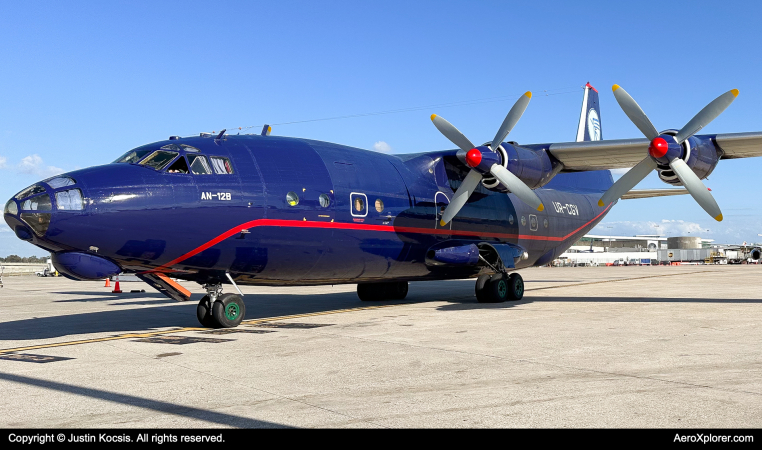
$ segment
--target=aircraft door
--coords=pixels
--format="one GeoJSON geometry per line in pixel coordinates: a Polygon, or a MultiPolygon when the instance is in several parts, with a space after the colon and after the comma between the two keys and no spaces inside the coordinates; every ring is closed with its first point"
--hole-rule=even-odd
{"type": "MultiPolygon", "coordinates": [[[[434,229],[441,229],[451,231],[452,229],[452,221],[451,221],[443,227],[441,226],[440,222],[445,209],[450,202],[449,198],[444,192],[438,191],[435,195],[435,218],[434,229]]],[[[449,237],[449,233],[441,236],[449,237]]]]}

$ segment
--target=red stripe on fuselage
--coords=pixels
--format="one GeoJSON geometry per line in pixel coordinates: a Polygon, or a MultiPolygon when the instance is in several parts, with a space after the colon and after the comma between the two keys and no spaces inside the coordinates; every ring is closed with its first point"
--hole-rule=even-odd
{"type": "Polygon", "coordinates": [[[497,238],[533,240],[542,240],[558,242],[564,241],[603,215],[611,207],[610,203],[603,211],[582,226],[562,237],[527,235],[500,233],[488,233],[476,231],[441,229],[432,229],[413,227],[397,227],[389,225],[373,225],[357,223],[324,222],[269,219],[258,219],[244,223],[231,229],[191,251],[155,269],[143,272],[147,273],[166,270],[170,267],[191,257],[246,229],[258,227],[318,228],[405,233],[434,235],[469,236],[487,236],[497,238]]]}

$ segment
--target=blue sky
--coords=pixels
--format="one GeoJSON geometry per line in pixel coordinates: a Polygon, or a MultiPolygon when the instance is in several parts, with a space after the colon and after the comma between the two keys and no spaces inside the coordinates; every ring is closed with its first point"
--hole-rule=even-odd
{"type": "MultiPolygon", "coordinates": [[[[581,86],[588,81],[601,92],[603,138],[642,137],[616,104],[610,85],[619,83],[638,101],[658,129],[680,128],[709,101],[733,87],[741,90],[738,99],[702,133],[762,131],[759,28],[761,8],[757,2],[527,2],[449,1],[319,2],[191,1],[19,2],[0,0],[0,195],[5,200],[29,184],[55,173],[109,162],[128,149],[173,135],[191,135],[200,132],[411,108],[408,112],[274,126],[273,134],[319,139],[364,148],[401,153],[453,148],[428,119],[433,112],[447,118],[474,141],[490,141],[514,100],[527,89],[535,92],[531,104],[510,138],[521,143],[562,142],[574,139],[581,101],[581,86]],[[419,108],[456,103],[463,105],[419,108]]],[[[698,234],[721,242],[762,241],[760,160],[723,161],[707,181],[724,213],[725,221],[716,223],[688,196],[620,202],[594,232],[630,235],[658,230],[667,235],[698,234]]],[[[0,254],[43,255],[42,251],[17,239],[3,223],[0,227],[0,254]]],[[[637,187],[667,187],[653,175],[637,187]]]]}

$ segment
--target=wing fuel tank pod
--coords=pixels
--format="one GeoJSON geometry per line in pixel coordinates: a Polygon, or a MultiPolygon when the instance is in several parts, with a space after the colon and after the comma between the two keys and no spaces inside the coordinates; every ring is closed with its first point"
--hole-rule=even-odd
{"type": "Polygon", "coordinates": [[[101,280],[123,272],[119,266],[107,259],[96,255],[80,252],[63,252],[61,253],[53,253],[51,256],[54,267],[61,273],[73,278],[81,281],[88,280],[101,280]]]}

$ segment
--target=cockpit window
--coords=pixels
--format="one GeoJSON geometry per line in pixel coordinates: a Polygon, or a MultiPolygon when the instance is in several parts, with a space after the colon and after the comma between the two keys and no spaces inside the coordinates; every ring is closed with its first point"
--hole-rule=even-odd
{"type": "Polygon", "coordinates": [[[176,144],[172,143],[174,144],[168,144],[160,148],[163,150],[169,150],[176,151],[183,150],[189,152],[199,152],[200,150],[195,147],[189,145],[183,144],[176,144]]]}
{"type": "Polygon", "coordinates": [[[135,163],[142,159],[145,156],[153,150],[149,149],[144,150],[139,148],[130,151],[126,153],[115,161],[113,162],[118,163],[135,163]]]}
{"type": "Polygon", "coordinates": [[[210,157],[212,165],[216,174],[232,174],[233,170],[229,160],[223,157],[212,156],[210,157]]]}
{"type": "Polygon", "coordinates": [[[190,166],[192,173],[197,174],[211,174],[212,172],[208,162],[204,156],[200,155],[188,155],[190,166]]]}
{"type": "Polygon", "coordinates": [[[157,150],[149,156],[144,159],[140,164],[149,167],[153,168],[156,170],[161,170],[169,164],[178,154],[177,152],[165,151],[161,150],[157,150]]]}
{"type": "Polygon", "coordinates": [[[17,200],[21,200],[32,195],[40,193],[45,191],[45,189],[42,185],[36,184],[25,189],[18,193],[15,197],[17,200]]]}
{"type": "Polygon", "coordinates": [[[170,173],[180,173],[185,174],[190,173],[185,158],[181,157],[176,160],[172,165],[168,167],[167,172],[170,173]]]}

